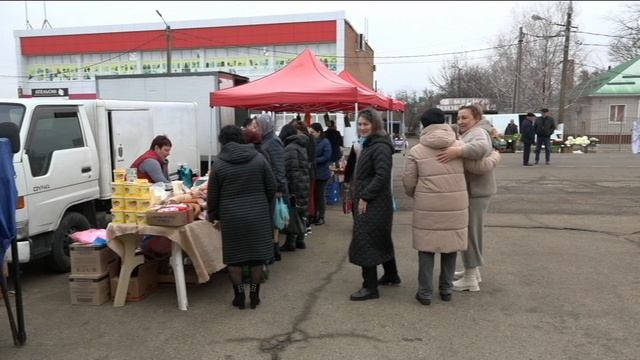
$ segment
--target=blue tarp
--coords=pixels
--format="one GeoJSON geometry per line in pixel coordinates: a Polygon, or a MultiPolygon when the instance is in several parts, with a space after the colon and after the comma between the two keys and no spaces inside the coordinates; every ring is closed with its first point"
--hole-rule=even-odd
{"type": "Polygon", "coordinates": [[[11,150],[11,144],[9,140],[5,138],[0,138],[0,265],[4,260],[5,252],[16,239],[16,230],[15,215],[17,199],[17,192],[15,182],[15,171],[13,165],[13,154],[11,150]]]}

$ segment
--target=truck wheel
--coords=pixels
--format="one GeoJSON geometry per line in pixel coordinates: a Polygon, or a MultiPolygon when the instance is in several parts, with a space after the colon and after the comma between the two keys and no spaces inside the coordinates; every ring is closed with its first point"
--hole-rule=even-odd
{"type": "Polygon", "coordinates": [[[74,241],[68,236],[77,231],[81,231],[89,229],[91,225],[85,216],[79,213],[74,212],[70,212],[65,214],[57,230],[53,233],[52,238],[51,253],[47,258],[47,263],[52,270],[63,273],[69,272],[70,268],[69,245],[74,241]]]}

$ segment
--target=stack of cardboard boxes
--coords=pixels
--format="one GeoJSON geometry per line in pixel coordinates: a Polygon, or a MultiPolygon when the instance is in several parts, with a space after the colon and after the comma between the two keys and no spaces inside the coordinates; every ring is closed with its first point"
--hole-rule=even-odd
{"type": "MultiPolygon", "coordinates": [[[[90,305],[101,305],[115,296],[120,270],[120,259],[112,250],[105,246],[78,244],[70,245],[71,273],[69,277],[71,304],[90,305]]],[[[141,301],[158,288],[158,261],[147,261],[135,268],[131,276],[127,293],[126,301],[141,301]]],[[[143,256],[141,253],[135,256],[143,256]]]]}
{"type": "Polygon", "coordinates": [[[83,244],[75,243],[70,246],[71,274],[69,277],[69,281],[71,300],[71,304],[88,305],[100,305],[109,300],[110,296],[109,285],[110,279],[116,277],[120,270],[120,266],[119,257],[110,249],[104,245],[83,244]]]}

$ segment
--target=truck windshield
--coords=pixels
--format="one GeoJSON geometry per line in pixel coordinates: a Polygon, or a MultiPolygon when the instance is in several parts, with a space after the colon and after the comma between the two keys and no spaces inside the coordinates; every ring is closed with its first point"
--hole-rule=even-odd
{"type": "Polygon", "coordinates": [[[0,103],[0,123],[11,122],[15,124],[20,128],[22,123],[25,111],[25,107],[23,105],[17,104],[0,103]]]}

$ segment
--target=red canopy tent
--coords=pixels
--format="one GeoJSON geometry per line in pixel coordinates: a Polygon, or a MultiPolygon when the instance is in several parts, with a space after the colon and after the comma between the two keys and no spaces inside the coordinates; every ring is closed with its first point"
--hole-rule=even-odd
{"type": "Polygon", "coordinates": [[[210,107],[219,106],[236,107],[278,112],[310,112],[343,111],[353,110],[356,103],[370,105],[381,103],[378,98],[336,75],[318,60],[314,52],[310,49],[306,49],[288,65],[276,72],[258,80],[236,87],[217,91],[210,94],[210,107]]]}
{"type": "Polygon", "coordinates": [[[363,99],[366,97],[366,101],[360,101],[363,103],[367,103],[379,110],[387,110],[391,109],[391,103],[392,99],[382,95],[376,92],[370,88],[365,84],[361,82],[350,73],[344,69],[338,76],[350,83],[358,87],[363,99]]]}

